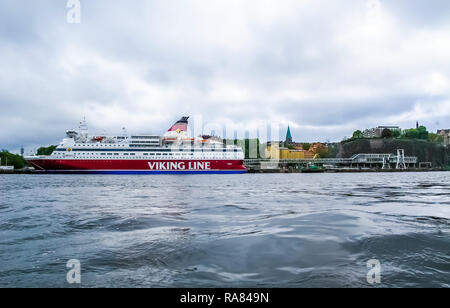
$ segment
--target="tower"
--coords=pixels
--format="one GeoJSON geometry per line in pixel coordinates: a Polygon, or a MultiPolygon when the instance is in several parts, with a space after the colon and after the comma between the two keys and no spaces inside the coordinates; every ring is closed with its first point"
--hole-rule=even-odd
{"type": "Polygon", "coordinates": [[[396,169],[407,169],[405,162],[405,151],[402,149],[398,149],[397,152],[397,162],[396,169]]]}
{"type": "Polygon", "coordinates": [[[290,130],[290,126],[288,126],[288,130],[287,131],[285,143],[288,144],[292,144],[293,140],[292,139],[291,131],[290,130]]]}

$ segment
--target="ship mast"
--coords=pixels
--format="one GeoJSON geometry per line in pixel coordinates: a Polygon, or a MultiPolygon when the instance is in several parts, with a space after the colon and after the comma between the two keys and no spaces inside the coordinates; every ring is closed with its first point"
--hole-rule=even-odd
{"type": "Polygon", "coordinates": [[[80,122],[79,129],[81,138],[83,138],[86,142],[88,138],[88,128],[85,117],[84,116],[82,122],[80,122]]]}

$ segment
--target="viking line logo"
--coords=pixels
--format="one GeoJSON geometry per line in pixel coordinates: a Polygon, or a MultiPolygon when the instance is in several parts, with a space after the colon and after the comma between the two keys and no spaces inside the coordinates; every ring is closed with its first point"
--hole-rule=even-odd
{"type": "Polygon", "coordinates": [[[189,163],[181,162],[149,162],[148,165],[149,163],[150,170],[210,170],[211,168],[211,163],[209,162],[187,162],[189,163]]]}

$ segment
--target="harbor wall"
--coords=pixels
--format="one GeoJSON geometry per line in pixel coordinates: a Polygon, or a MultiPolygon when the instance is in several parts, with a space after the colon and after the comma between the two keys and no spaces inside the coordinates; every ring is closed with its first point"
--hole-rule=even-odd
{"type": "Polygon", "coordinates": [[[431,162],[433,167],[445,167],[450,165],[450,147],[442,144],[434,143],[423,140],[399,139],[359,139],[347,142],[342,142],[337,145],[338,149],[337,154],[337,158],[347,158],[360,153],[371,153],[378,154],[391,153],[396,154],[397,149],[405,149],[405,156],[417,156],[419,162],[431,162]]]}

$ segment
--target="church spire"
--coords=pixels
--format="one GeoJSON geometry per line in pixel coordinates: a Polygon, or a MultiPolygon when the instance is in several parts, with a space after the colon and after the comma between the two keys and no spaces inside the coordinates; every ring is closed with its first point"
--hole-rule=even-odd
{"type": "Polygon", "coordinates": [[[288,126],[287,135],[286,133],[286,138],[285,142],[288,144],[292,143],[293,142],[291,133],[290,128],[290,126],[288,126]]]}

